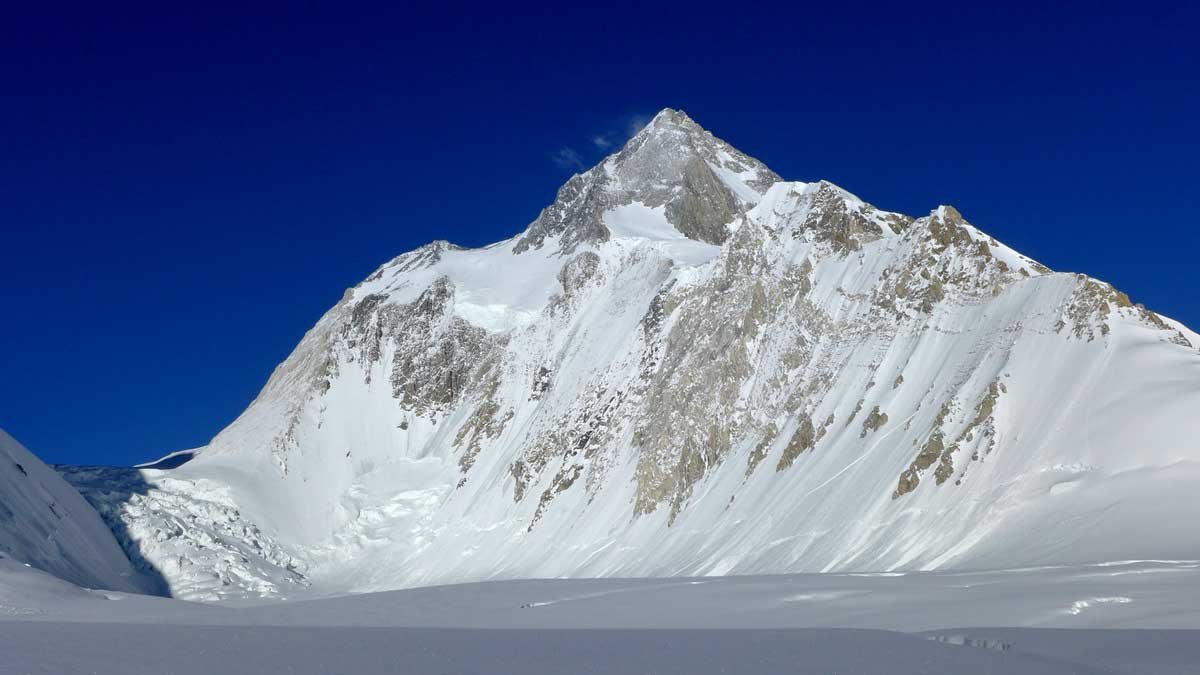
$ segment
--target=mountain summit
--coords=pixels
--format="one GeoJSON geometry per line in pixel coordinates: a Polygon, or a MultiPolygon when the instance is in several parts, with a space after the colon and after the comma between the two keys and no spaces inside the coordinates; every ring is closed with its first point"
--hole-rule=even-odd
{"type": "Polygon", "coordinates": [[[372,590],[496,577],[625,576],[1008,567],[1136,559],[1199,559],[1200,469],[1200,336],[1086,275],[1055,273],[981,232],[950,206],[916,217],[880,210],[830,182],[790,182],[707,132],[681,112],[666,109],[616,153],[568,181],[525,233],[474,251],[438,241],[385,263],[319,320],[240,417],[178,469],[141,471],[138,494],[121,494],[122,476],[66,470],[66,474],[185,598],[285,594],[310,585],[325,592],[372,590]]]}
{"type": "Polygon", "coordinates": [[[681,111],[663,109],[619,151],[591,170],[573,177],[559,190],[555,203],[545,209],[517,244],[516,252],[543,246],[548,238],[557,238],[560,251],[570,253],[579,245],[606,242],[612,232],[603,221],[604,214],[613,207],[636,202],[651,208],[662,208],[666,220],[684,237],[721,245],[729,236],[728,226],[758,201],[770,186],[782,179],[761,163],[745,155],[708,133],[681,111]]]}

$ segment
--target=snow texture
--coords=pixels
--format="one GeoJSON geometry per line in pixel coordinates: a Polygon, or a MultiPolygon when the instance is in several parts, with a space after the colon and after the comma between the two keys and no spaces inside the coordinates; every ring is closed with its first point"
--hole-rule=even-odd
{"type": "Polygon", "coordinates": [[[1200,660],[1200,562],[1131,562],[1100,566],[1014,570],[995,572],[654,579],[535,580],[459,585],[253,606],[207,604],[79,589],[39,571],[0,563],[0,673],[154,673],[159,674],[291,672],[538,673],[974,673],[1191,674],[1200,660]],[[1114,594],[1130,599],[1124,603],[1100,603],[1079,614],[1070,611],[1079,601],[1114,594]]]}

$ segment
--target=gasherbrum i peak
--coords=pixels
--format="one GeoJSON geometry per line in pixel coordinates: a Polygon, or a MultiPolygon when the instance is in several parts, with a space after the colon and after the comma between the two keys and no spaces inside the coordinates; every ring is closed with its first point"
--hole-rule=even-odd
{"type": "Polygon", "coordinates": [[[916,217],[880,210],[830,182],[791,182],[710,134],[682,112],[667,109],[598,166],[570,178],[532,224],[514,238],[475,250],[440,241],[397,256],[352,289],[309,331],[244,413],[181,467],[132,471],[62,467],[63,474],[97,507],[139,565],[155,567],[180,597],[277,596],[306,586],[339,593],[501,577],[618,576],[1000,568],[1139,559],[1200,559],[1200,499],[1200,336],[1087,275],[1054,272],[979,231],[949,205],[916,217]]]}

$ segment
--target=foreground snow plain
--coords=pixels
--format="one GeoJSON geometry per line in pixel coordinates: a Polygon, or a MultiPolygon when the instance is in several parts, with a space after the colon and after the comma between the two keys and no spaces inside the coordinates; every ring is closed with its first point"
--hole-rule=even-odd
{"type": "Polygon", "coordinates": [[[0,563],[0,673],[457,673],[979,673],[1180,674],[1200,672],[1200,561],[1135,561],[1098,565],[993,571],[889,574],[818,574],[660,579],[600,579],[495,581],[263,604],[189,602],[76,587],[7,558],[0,563]]]}

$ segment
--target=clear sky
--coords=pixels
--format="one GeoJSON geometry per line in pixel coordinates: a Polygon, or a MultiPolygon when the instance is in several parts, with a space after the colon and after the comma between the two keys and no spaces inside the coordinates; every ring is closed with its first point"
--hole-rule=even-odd
{"type": "Polygon", "coordinates": [[[237,10],[130,9],[125,3],[67,6],[36,16],[8,7],[0,29],[0,425],[48,461],[126,464],[204,443],[240,413],[306,330],[350,287],[392,256],[435,238],[477,246],[516,234],[551,200],[559,183],[621,144],[631,126],[665,106],[681,108],[706,127],[791,180],[829,179],[880,207],[919,215],[948,202],[986,232],[1057,270],[1081,271],[1113,283],[1153,309],[1200,329],[1198,185],[1200,181],[1200,58],[1192,3],[931,5],[824,2],[781,11],[755,3],[723,3],[713,12],[682,4],[555,3],[540,11],[443,5],[437,13],[339,3],[237,10]]]}

